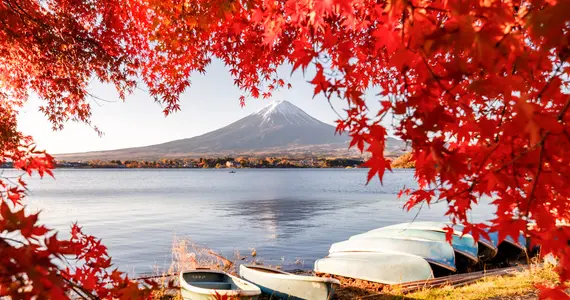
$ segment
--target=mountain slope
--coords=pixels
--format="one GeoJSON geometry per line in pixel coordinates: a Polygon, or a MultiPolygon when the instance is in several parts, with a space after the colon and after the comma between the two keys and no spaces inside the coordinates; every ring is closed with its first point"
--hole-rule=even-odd
{"type": "MultiPolygon", "coordinates": [[[[199,136],[149,146],[105,151],[56,155],[56,158],[68,160],[75,159],[99,159],[103,160],[120,159],[151,159],[171,157],[224,155],[266,154],[315,152],[322,155],[348,155],[348,135],[336,135],[334,126],[322,122],[312,117],[296,106],[286,101],[278,101],[272,103],[260,110],[224,127],[199,136]]],[[[388,144],[393,151],[403,147],[402,142],[390,137],[388,144]]]]}

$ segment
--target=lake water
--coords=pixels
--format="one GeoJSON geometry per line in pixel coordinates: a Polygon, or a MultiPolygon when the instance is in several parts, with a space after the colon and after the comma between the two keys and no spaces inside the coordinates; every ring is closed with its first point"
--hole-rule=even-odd
{"type": "MultiPolygon", "coordinates": [[[[402,208],[404,199],[397,199],[397,192],[404,186],[415,187],[412,170],[399,170],[386,174],[383,186],[376,180],[365,186],[366,169],[238,169],[234,175],[223,169],[60,169],[55,171],[55,178],[28,179],[30,192],[28,203],[31,210],[41,209],[40,220],[57,229],[67,232],[72,222],[78,221],[86,232],[102,238],[119,269],[133,274],[152,272],[155,267],[167,268],[171,261],[171,248],[174,237],[188,238],[232,258],[235,249],[247,254],[250,248],[255,248],[260,259],[266,263],[293,266],[295,261],[303,263],[294,266],[311,270],[314,260],[326,256],[331,244],[367,230],[391,224],[412,221],[418,211],[405,212],[402,208]]],[[[444,220],[445,204],[423,207],[416,220],[444,220]]],[[[484,203],[471,215],[475,219],[482,220],[490,218],[492,208],[484,203]]]]}

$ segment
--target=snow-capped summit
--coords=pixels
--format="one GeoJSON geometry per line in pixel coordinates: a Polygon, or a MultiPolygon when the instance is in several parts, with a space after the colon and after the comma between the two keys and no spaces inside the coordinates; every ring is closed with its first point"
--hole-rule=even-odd
{"type": "Polygon", "coordinates": [[[302,110],[296,106],[285,100],[279,100],[269,104],[254,114],[262,117],[262,121],[260,125],[282,125],[287,124],[296,125],[316,123],[322,123],[316,119],[312,117],[302,110]]]}

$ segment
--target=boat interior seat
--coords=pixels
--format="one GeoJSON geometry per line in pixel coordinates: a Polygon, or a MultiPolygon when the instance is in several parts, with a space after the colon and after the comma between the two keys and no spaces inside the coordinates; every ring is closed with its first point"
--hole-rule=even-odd
{"type": "Polygon", "coordinates": [[[209,289],[226,290],[231,290],[233,286],[229,283],[225,282],[193,282],[192,285],[201,288],[209,289]]]}

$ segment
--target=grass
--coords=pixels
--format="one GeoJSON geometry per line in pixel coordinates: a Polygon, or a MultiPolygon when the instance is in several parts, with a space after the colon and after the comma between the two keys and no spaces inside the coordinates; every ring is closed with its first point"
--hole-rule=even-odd
{"type": "Polygon", "coordinates": [[[458,300],[493,299],[537,299],[537,290],[535,286],[539,284],[550,286],[556,284],[558,278],[556,274],[550,266],[544,267],[534,267],[530,270],[521,271],[509,276],[488,277],[469,285],[458,287],[445,287],[433,289],[427,289],[405,295],[394,295],[385,299],[435,299],[458,300]]]}
{"type": "MultiPolygon", "coordinates": [[[[411,293],[403,294],[396,289],[379,294],[377,286],[373,285],[348,286],[343,283],[336,294],[336,299],[377,299],[381,300],[390,299],[444,299],[448,300],[503,299],[521,300],[532,299],[537,299],[537,284],[551,286],[557,283],[558,277],[551,266],[544,266],[532,265],[532,267],[508,276],[490,276],[471,284],[459,287],[448,286],[439,288],[428,288],[411,293]],[[372,288],[366,290],[362,287],[372,288]]],[[[236,251],[232,259],[225,258],[209,249],[197,245],[186,239],[175,238],[172,247],[172,263],[166,272],[157,273],[159,282],[164,288],[155,292],[154,299],[170,299],[181,300],[176,276],[168,276],[182,271],[200,268],[206,268],[222,271],[237,275],[237,261],[243,261],[257,264],[255,248],[250,255],[241,255],[236,251]],[[169,283],[174,284],[175,288],[168,288],[169,283]]],[[[263,297],[259,299],[271,299],[268,297],[263,297]]]]}

